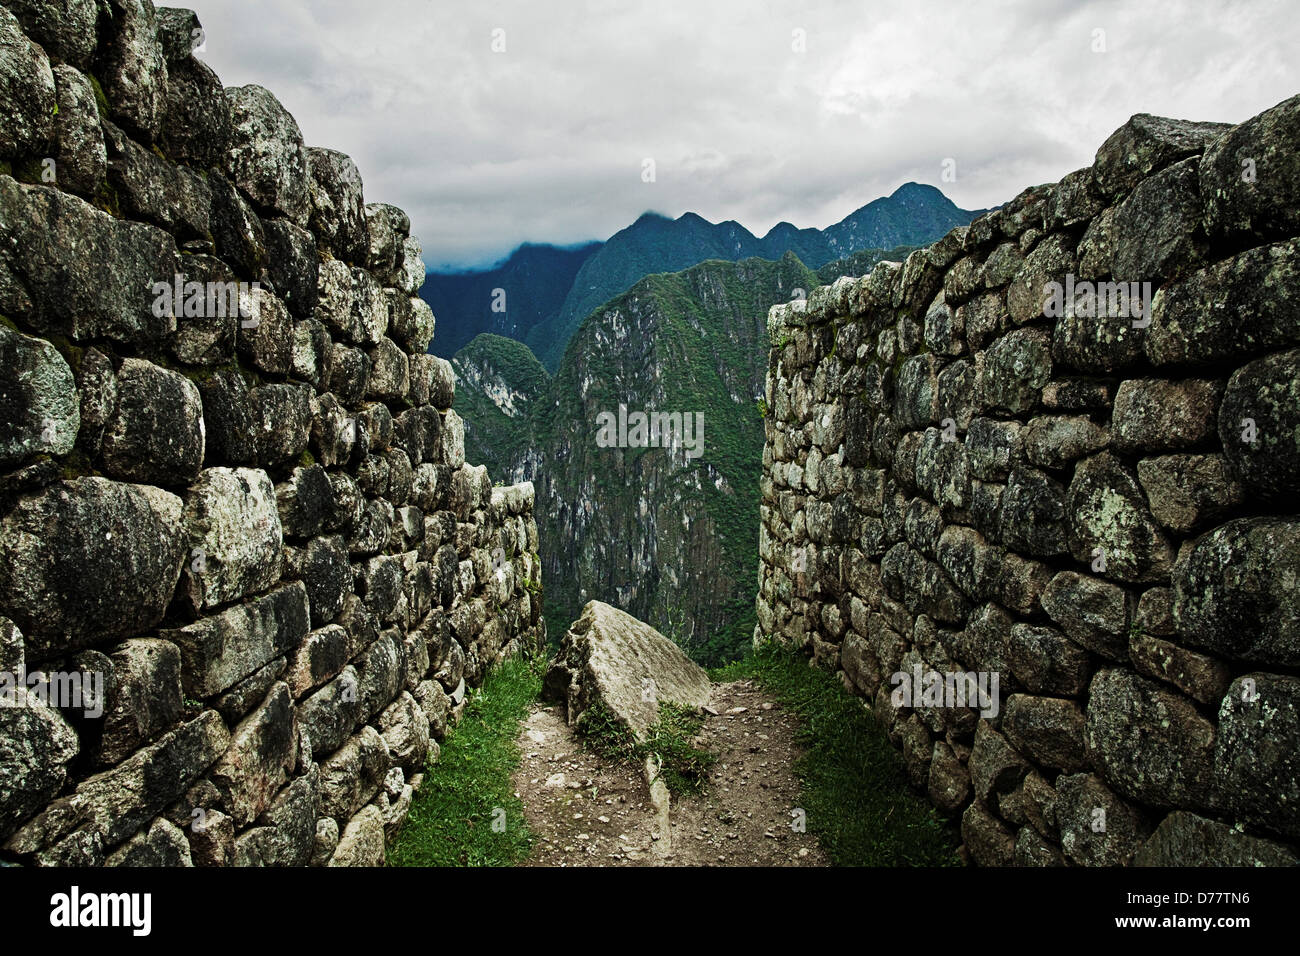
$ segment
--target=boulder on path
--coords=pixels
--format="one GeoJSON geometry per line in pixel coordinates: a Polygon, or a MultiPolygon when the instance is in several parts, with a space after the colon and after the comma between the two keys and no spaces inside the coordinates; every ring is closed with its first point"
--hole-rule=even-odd
{"type": "Polygon", "coordinates": [[[708,675],[673,642],[648,625],[607,604],[591,600],[563,638],[557,655],[548,666],[543,692],[544,699],[562,702],[570,726],[575,725],[589,706],[600,703],[639,740],[644,740],[647,729],[657,721],[661,701],[699,709],[709,703],[712,686],[708,675]]]}

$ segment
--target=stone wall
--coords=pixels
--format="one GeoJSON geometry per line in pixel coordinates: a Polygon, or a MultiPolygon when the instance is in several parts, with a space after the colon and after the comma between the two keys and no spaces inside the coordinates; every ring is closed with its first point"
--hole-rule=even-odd
{"type": "Polygon", "coordinates": [[[226,88],[192,50],[203,34],[192,12],[154,8],[148,0],[0,0],[0,696],[0,860],[39,864],[354,864],[383,862],[385,840],[403,821],[426,764],[488,666],[520,648],[544,643],[532,485],[493,488],[484,468],[466,465],[449,364],[426,353],[435,318],[416,294],[425,272],[406,214],[391,206],[365,203],[358,168],[342,153],[306,146],[294,118],[262,87],[226,88]],[[102,677],[100,696],[77,692],[74,679],[92,684],[102,677]]]}
{"type": "Polygon", "coordinates": [[[1103,144],[1092,167],[1034,189],[919,252],[771,311],[757,639],[800,645],[865,699],[902,753],[913,785],[959,822],[968,859],[982,865],[1295,863],[1300,834],[1300,518],[1300,102],[1297,96],[1237,127],[1135,116],[1103,144]],[[997,698],[973,709],[962,695],[901,697],[918,667],[923,691],[940,674],[999,677],[997,698]],[[1084,280],[1151,284],[1150,311],[1097,300],[1084,280]],[[1054,308],[1051,282],[1064,287],[1075,282],[1074,308],[1054,308]]]}

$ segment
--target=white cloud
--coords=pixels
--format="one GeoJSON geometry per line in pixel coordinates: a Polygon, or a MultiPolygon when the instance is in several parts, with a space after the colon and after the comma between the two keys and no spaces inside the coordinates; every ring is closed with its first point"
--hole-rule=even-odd
{"type": "Polygon", "coordinates": [[[431,265],[483,263],[525,240],[563,242],[606,237],[649,208],[674,216],[691,209],[713,221],[735,219],[760,234],[781,220],[822,228],[908,180],[935,183],[965,208],[990,206],[1087,164],[1105,137],[1137,111],[1202,120],[1241,121],[1297,92],[1292,62],[1300,31],[1288,6],[1270,0],[1039,2],[801,2],[797,0],[593,0],[545,7],[534,0],[191,0],[208,33],[206,59],[227,86],[255,82],[270,88],[298,120],[309,143],[343,150],[359,163],[368,199],[392,202],[408,210],[431,265]],[[657,182],[641,182],[642,159],[656,159],[657,182]],[[945,157],[957,162],[957,182],[939,180],[945,157]],[[493,29],[505,30],[505,53],[492,52],[493,29]],[[1104,30],[1106,51],[1093,53],[1094,30],[1104,30]],[[806,52],[795,52],[795,30],[805,31],[806,52]]]}

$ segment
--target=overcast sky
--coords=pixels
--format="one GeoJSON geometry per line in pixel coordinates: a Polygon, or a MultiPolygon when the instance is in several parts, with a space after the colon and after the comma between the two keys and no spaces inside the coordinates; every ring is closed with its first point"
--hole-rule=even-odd
{"type": "Polygon", "coordinates": [[[393,202],[409,212],[430,268],[490,264],[524,240],[563,243],[606,238],[648,209],[675,217],[689,209],[714,222],[734,218],[759,235],[781,220],[822,228],[909,180],[935,184],[965,209],[991,206],[1089,163],[1103,139],[1135,112],[1237,123],[1300,91],[1293,63],[1300,50],[1297,6],[1288,0],[1224,2],[937,0],[342,0],[189,0],[208,33],[205,58],[228,87],[254,82],[270,88],[297,119],[307,142],[350,153],[361,169],[367,201],[393,202]],[[955,181],[943,181],[944,160],[955,161],[955,181]],[[647,159],[654,160],[654,182],[642,181],[647,159]]]}

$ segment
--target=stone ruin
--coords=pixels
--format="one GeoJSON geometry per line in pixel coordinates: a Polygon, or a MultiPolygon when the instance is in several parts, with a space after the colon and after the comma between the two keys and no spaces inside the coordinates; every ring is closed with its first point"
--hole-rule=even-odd
{"type": "Polygon", "coordinates": [[[360,173],[345,154],[305,145],[297,123],[267,89],[227,88],[192,51],[202,29],[193,13],[136,0],[4,0],[0,5],[0,741],[0,861],[45,865],[366,865],[383,863],[386,840],[403,822],[427,761],[492,662],[545,642],[532,486],[493,487],[484,468],[466,464],[450,364],[426,353],[435,318],[417,293],[426,273],[404,212],[364,200],[360,173]]]}
{"type": "Polygon", "coordinates": [[[1235,127],[1137,115],[1102,144],[1093,166],[1024,193],[925,249],[771,310],[756,639],[800,646],[866,701],[905,759],[911,784],[960,824],[967,858],[981,865],[1295,864],[1300,837],[1300,403],[1300,96],[1235,127]],[[935,693],[905,700],[895,689],[955,675],[999,677],[998,700],[983,710],[935,693]],[[1149,285],[1154,296],[1139,309],[1096,295],[1098,283],[1149,285]]]}

